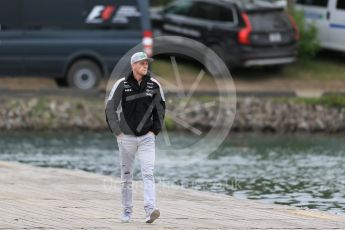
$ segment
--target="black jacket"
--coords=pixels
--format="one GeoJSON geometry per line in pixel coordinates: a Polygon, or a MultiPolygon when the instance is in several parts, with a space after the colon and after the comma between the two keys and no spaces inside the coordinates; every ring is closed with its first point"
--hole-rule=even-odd
{"type": "Polygon", "coordinates": [[[127,76],[116,81],[109,95],[107,102],[105,111],[107,123],[112,133],[117,135],[121,133],[139,136],[143,135],[150,131],[152,131],[156,136],[161,131],[165,114],[165,100],[163,91],[159,82],[148,74],[144,76],[140,84],[138,82],[134,77],[132,72],[127,76]]]}

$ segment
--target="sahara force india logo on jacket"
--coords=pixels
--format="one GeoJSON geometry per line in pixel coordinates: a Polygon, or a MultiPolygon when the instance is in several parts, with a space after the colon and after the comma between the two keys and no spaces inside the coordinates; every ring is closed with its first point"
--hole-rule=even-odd
{"type": "Polygon", "coordinates": [[[113,23],[128,23],[129,17],[138,17],[140,16],[140,12],[138,10],[135,6],[125,5],[117,7],[113,5],[97,5],[92,8],[86,19],[86,23],[95,24],[103,23],[109,21],[113,23]]]}

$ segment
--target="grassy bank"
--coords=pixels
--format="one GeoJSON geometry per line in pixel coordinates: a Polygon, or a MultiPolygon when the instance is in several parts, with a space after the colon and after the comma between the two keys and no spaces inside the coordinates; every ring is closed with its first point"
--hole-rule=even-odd
{"type": "Polygon", "coordinates": [[[322,58],[318,58],[314,60],[299,61],[292,65],[285,68],[282,74],[283,77],[290,78],[299,79],[307,82],[311,80],[328,81],[334,81],[332,80],[341,81],[345,81],[345,62],[341,62],[333,60],[329,60],[322,58]]]}
{"type": "Polygon", "coordinates": [[[323,96],[319,98],[306,98],[302,97],[290,98],[274,98],[273,100],[278,103],[288,103],[288,102],[292,103],[296,103],[310,105],[319,105],[332,108],[345,108],[345,96],[337,94],[332,94],[334,95],[329,95],[323,96]]]}
{"type": "MultiPolygon", "coordinates": [[[[231,70],[231,73],[235,80],[246,80],[250,79],[250,83],[268,80],[274,78],[284,81],[289,80],[304,82],[308,84],[309,81],[320,81],[326,83],[332,81],[340,81],[345,83],[345,54],[328,51],[323,51],[315,58],[311,60],[298,60],[297,62],[287,66],[280,71],[272,71],[266,68],[243,68],[231,70]]],[[[191,61],[177,58],[177,63],[183,83],[188,84],[193,81],[203,68],[201,64],[191,61]]],[[[170,59],[166,57],[164,58],[157,58],[152,66],[152,70],[160,76],[164,76],[164,78],[173,82],[175,81],[175,73],[170,59]]],[[[214,81],[210,75],[206,74],[202,80],[201,84],[213,84],[214,81]]]]}

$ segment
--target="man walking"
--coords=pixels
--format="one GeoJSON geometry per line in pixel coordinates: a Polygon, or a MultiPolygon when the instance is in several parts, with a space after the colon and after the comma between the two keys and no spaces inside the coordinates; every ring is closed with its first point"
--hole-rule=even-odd
{"type": "Polygon", "coordinates": [[[121,174],[122,213],[121,218],[122,222],[129,222],[131,217],[133,205],[132,192],[133,168],[136,154],[138,154],[141,167],[141,171],[144,187],[144,208],[146,213],[145,222],[150,224],[159,217],[160,213],[155,204],[155,183],[153,174],[155,157],[155,137],[161,131],[165,114],[165,100],[162,88],[158,81],[149,75],[148,69],[148,65],[153,59],[147,57],[147,53],[139,52],[131,56],[131,64],[132,70],[130,74],[116,81],[109,95],[105,111],[107,123],[112,133],[116,135],[120,154],[121,174]]]}

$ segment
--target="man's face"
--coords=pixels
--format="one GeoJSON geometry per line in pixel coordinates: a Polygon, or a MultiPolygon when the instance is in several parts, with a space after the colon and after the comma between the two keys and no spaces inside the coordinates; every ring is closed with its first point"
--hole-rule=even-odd
{"type": "Polygon", "coordinates": [[[136,72],[138,74],[142,75],[142,76],[147,74],[148,68],[148,62],[147,60],[143,60],[132,64],[132,68],[133,72],[136,72]]]}

